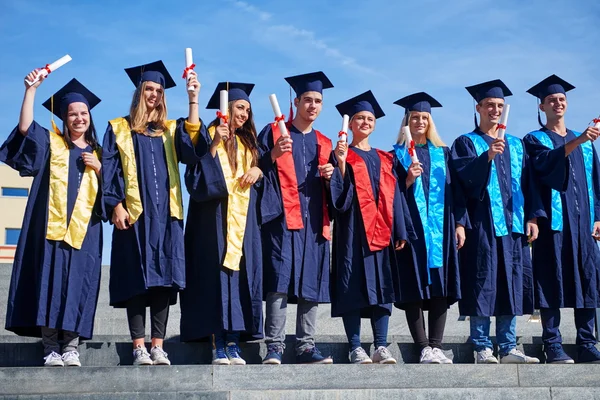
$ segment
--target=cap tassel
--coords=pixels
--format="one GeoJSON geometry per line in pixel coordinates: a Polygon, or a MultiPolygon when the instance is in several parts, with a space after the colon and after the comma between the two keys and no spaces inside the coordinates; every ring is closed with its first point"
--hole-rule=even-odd
{"type": "Polygon", "coordinates": [[[476,104],[474,101],[474,121],[475,129],[478,129],[479,127],[479,125],[477,119],[476,104]]]}
{"type": "Polygon", "coordinates": [[[542,122],[540,112],[539,105],[539,101],[538,99],[537,116],[538,122],[540,126],[540,127],[544,128],[545,126],[542,122]]]}
{"type": "Polygon", "coordinates": [[[51,122],[52,128],[55,133],[60,136],[62,136],[62,134],[60,130],[54,121],[54,96],[51,96],[51,102],[50,100],[51,106],[51,122]]]}
{"type": "Polygon", "coordinates": [[[289,110],[289,115],[288,120],[285,124],[289,127],[291,125],[294,118],[293,106],[292,97],[292,89],[290,85],[289,92],[289,101],[290,105],[289,110]]]}

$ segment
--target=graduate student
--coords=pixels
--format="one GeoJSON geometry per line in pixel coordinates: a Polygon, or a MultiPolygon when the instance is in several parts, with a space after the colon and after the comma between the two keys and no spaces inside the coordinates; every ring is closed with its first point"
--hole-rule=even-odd
{"type": "Polygon", "coordinates": [[[414,143],[409,143],[401,130],[393,152],[395,159],[394,166],[401,192],[405,195],[415,233],[408,241],[406,249],[397,252],[400,293],[395,306],[405,310],[408,325],[414,341],[421,348],[420,363],[449,364],[453,362],[442,352],[442,342],[448,307],[460,298],[460,278],[458,258],[458,250],[464,245],[466,212],[461,190],[455,190],[449,163],[451,158],[450,151],[439,136],[431,114],[431,108],[443,106],[427,93],[418,92],[394,102],[406,110],[402,125],[407,125],[414,143]],[[423,309],[428,311],[429,337],[426,333],[423,309]],[[413,162],[410,157],[415,152],[419,162],[413,162]]]}
{"type": "Polygon", "coordinates": [[[134,350],[134,365],[170,365],[169,359],[163,347],[170,304],[176,304],[177,292],[185,288],[185,267],[182,198],[178,162],[195,164],[198,160],[193,143],[200,130],[198,115],[198,98],[199,84],[194,73],[189,83],[195,89],[189,92],[189,119],[168,120],[165,90],[174,87],[175,83],[162,62],[158,61],[125,70],[136,87],[128,116],[109,121],[104,140],[104,154],[102,168],[104,204],[107,216],[114,225],[110,264],[110,305],[126,309],[134,350]],[[149,355],[144,343],[146,307],[150,307],[152,348],[149,355]]]}
{"type": "Polygon", "coordinates": [[[400,250],[405,244],[407,237],[403,202],[393,169],[393,156],[389,153],[372,147],[369,143],[369,137],[374,132],[377,119],[385,115],[371,91],[367,91],[336,106],[340,114],[350,116],[349,125],[353,137],[349,147],[345,141],[339,141],[334,152],[337,163],[330,183],[332,203],[335,211],[331,281],[332,317],[342,317],[350,348],[349,357],[351,363],[360,364],[374,363],[385,364],[396,364],[387,346],[388,325],[393,303],[397,298],[397,269],[394,250],[400,250]],[[360,338],[361,318],[369,318],[373,331],[375,352],[370,358],[362,347],[360,338]]]}
{"type": "Polygon", "coordinates": [[[578,363],[600,362],[600,353],[595,346],[596,342],[594,331],[595,309],[600,306],[599,284],[600,274],[600,256],[597,245],[600,235],[600,173],[597,153],[593,144],[600,132],[596,127],[589,127],[582,133],[566,128],[565,116],[568,106],[566,93],[575,87],[553,74],[527,91],[539,99],[538,120],[541,128],[525,136],[524,143],[536,176],[540,183],[542,201],[548,218],[539,222],[540,234],[533,247],[533,261],[536,307],[540,309],[543,331],[542,336],[547,363],[574,363],[573,359],[564,352],[559,328],[561,319],[560,308],[574,308],[575,324],[577,329],[578,363]],[[539,109],[546,115],[546,125],[540,120],[539,109]]]}
{"type": "Polygon", "coordinates": [[[498,138],[498,124],[504,107],[505,97],[512,94],[501,80],[493,80],[466,88],[476,102],[476,111],[481,119],[473,131],[458,137],[452,146],[452,163],[467,200],[468,215],[472,228],[466,230],[466,242],[460,251],[461,287],[460,314],[470,316],[471,340],[477,353],[475,363],[498,363],[498,359],[493,355],[493,346],[489,337],[490,317],[496,316],[496,336],[498,340],[500,363],[539,363],[537,358],[527,356],[516,348],[516,316],[533,312],[532,274],[529,244],[538,236],[537,218],[545,216],[535,184],[531,178],[527,159],[521,139],[507,134],[504,138],[498,138]]]}
{"type": "Polygon", "coordinates": [[[262,173],[258,167],[258,143],[249,96],[255,84],[246,83],[220,82],[208,102],[207,109],[220,109],[220,90],[228,90],[228,115],[215,118],[197,140],[210,149],[198,164],[187,166],[185,178],[186,185],[191,197],[185,233],[186,261],[186,289],[181,294],[181,339],[185,341],[198,340],[211,335],[213,346],[213,365],[244,365],[245,361],[240,354],[239,344],[241,334],[253,339],[262,339],[262,246],[258,221],[259,187],[262,173]]]}
{"type": "Polygon", "coordinates": [[[263,196],[261,202],[261,214],[263,246],[264,290],[266,305],[265,328],[265,341],[268,346],[268,353],[263,360],[263,364],[280,364],[284,348],[287,302],[297,303],[296,334],[296,363],[333,363],[332,358],[321,354],[315,344],[316,323],[318,303],[329,303],[330,219],[326,184],[334,169],[329,160],[332,148],[332,141],[313,127],[323,107],[323,90],[334,87],[323,71],[289,77],[285,79],[295,91],[294,105],[297,111],[296,115],[288,126],[289,137],[283,136],[276,124],[269,124],[261,132],[258,138],[261,156],[260,168],[265,175],[263,196]]]}
{"type": "Polygon", "coordinates": [[[35,122],[33,109],[37,89],[44,80],[43,76],[31,86],[38,72],[34,70],[25,77],[25,92],[18,125],[0,148],[0,160],[19,172],[21,176],[33,177],[12,271],[5,328],[21,336],[41,337],[44,350],[44,366],[81,366],[78,350],[79,340],[92,338],[100,282],[102,242],[100,163],[101,152],[90,110],[101,100],[74,78],[42,104],[64,122],[60,130],[52,120],[52,129],[46,129],[35,122]]]}

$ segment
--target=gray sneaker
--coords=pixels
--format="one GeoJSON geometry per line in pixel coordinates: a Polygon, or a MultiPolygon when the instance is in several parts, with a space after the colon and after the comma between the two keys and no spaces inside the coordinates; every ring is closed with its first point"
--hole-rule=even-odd
{"type": "Polygon", "coordinates": [[[44,361],[44,366],[49,366],[53,367],[58,366],[64,366],[64,363],[61,356],[57,353],[53,351],[53,352],[48,355],[44,357],[45,363],[44,361]]]}
{"type": "Polygon", "coordinates": [[[485,349],[477,352],[475,362],[477,364],[498,364],[498,359],[494,356],[492,351],[489,347],[485,349]]]}
{"type": "Polygon", "coordinates": [[[388,348],[384,346],[381,346],[377,348],[372,357],[372,361],[373,363],[384,364],[396,364],[397,362],[392,356],[392,355],[388,348]]]}
{"type": "Polygon", "coordinates": [[[421,351],[419,363],[422,364],[440,364],[441,362],[438,357],[434,354],[433,350],[430,346],[426,346],[421,351]]]}
{"type": "Polygon", "coordinates": [[[81,364],[79,358],[79,353],[76,351],[66,351],[62,356],[62,358],[64,365],[68,367],[71,366],[81,367],[81,364]]]}
{"type": "Polygon", "coordinates": [[[171,365],[171,363],[169,359],[168,358],[168,354],[159,346],[155,346],[151,349],[150,356],[151,360],[154,365],[171,365]]]}
{"type": "Polygon", "coordinates": [[[432,351],[434,357],[438,359],[441,364],[453,364],[453,361],[447,357],[443,351],[439,348],[433,348],[432,351]]]}
{"type": "Polygon", "coordinates": [[[134,362],[133,360],[133,365],[136,366],[152,365],[154,361],[150,358],[150,354],[147,351],[146,347],[144,346],[139,345],[134,349],[133,354],[134,362]]]}
{"type": "Polygon", "coordinates": [[[527,356],[522,352],[514,347],[509,353],[501,358],[500,362],[503,364],[539,364],[540,362],[539,358],[527,356]]]}
{"type": "Polygon", "coordinates": [[[362,347],[359,347],[349,353],[349,358],[351,363],[356,364],[370,364],[373,362],[362,347]]]}

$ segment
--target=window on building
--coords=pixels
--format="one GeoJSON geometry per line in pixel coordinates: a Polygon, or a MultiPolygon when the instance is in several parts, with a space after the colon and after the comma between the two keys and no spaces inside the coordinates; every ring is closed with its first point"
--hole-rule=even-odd
{"type": "Polygon", "coordinates": [[[27,197],[29,193],[29,189],[25,188],[2,187],[2,196],[19,197],[27,197]]]}
{"type": "Polygon", "coordinates": [[[21,230],[22,229],[10,228],[6,228],[5,231],[5,244],[8,245],[17,245],[21,230]]]}

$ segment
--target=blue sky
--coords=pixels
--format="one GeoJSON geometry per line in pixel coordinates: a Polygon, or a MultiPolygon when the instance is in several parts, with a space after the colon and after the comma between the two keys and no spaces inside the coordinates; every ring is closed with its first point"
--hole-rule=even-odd
{"type": "MultiPolygon", "coordinates": [[[[524,91],[550,74],[557,74],[577,87],[569,96],[568,127],[582,131],[590,120],[600,114],[600,56],[598,52],[600,3],[589,0],[578,2],[547,0],[518,1],[462,0],[453,1],[425,0],[414,2],[381,0],[330,2],[306,0],[300,2],[215,0],[211,1],[63,1],[3,0],[0,4],[0,47],[2,54],[0,81],[0,141],[17,125],[23,90],[23,77],[33,68],[42,66],[68,53],[74,60],[52,74],[38,90],[35,109],[36,121],[49,127],[50,114],[40,104],[74,76],[103,100],[92,113],[101,138],[108,120],[127,113],[134,88],[122,68],[162,59],[179,85],[167,91],[169,117],[174,118],[187,115],[187,98],[181,74],[184,64],[184,47],[192,47],[201,85],[201,107],[206,104],[217,82],[225,80],[256,83],[251,98],[258,130],[273,118],[267,95],[275,92],[287,113],[288,87],[282,77],[323,69],[336,87],[325,92],[323,111],[315,127],[334,140],[341,125],[341,119],[334,105],[371,88],[387,115],[378,121],[370,144],[383,149],[392,148],[404,110],[392,104],[395,100],[413,92],[427,91],[445,106],[432,114],[443,139],[449,144],[459,135],[472,129],[473,101],[463,87],[496,78],[502,79],[515,95],[507,99],[511,109],[508,131],[520,137],[536,127],[536,100],[524,91]]],[[[106,224],[104,262],[108,263],[111,227],[106,224]]],[[[201,108],[201,117],[211,121],[215,113],[201,108]]]]}

